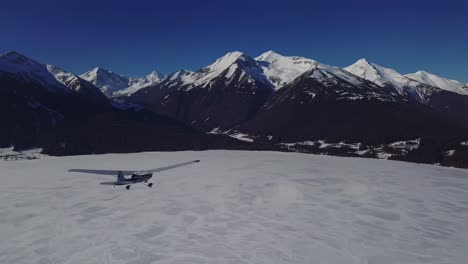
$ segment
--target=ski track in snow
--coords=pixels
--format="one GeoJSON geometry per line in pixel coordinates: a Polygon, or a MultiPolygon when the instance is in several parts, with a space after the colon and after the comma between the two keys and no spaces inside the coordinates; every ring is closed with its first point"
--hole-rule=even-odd
{"type": "Polygon", "coordinates": [[[346,263],[465,263],[468,246],[468,170],[457,169],[390,161],[333,157],[293,153],[226,151],[212,151],[196,152],[179,152],[95,155],[64,157],[46,157],[40,160],[22,161],[0,161],[1,182],[0,191],[0,263],[346,263]],[[100,182],[109,180],[108,176],[72,173],[66,171],[73,168],[122,169],[148,169],[200,158],[201,163],[159,173],[153,179],[156,185],[151,189],[143,185],[133,185],[129,192],[123,188],[99,185],[100,182]]]}

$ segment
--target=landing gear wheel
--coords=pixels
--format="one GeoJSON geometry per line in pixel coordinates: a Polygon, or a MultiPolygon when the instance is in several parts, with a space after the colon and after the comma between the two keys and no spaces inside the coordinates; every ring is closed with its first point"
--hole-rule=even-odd
{"type": "Polygon", "coordinates": [[[126,188],[128,191],[130,189],[130,185],[127,185],[126,188]]]}
{"type": "Polygon", "coordinates": [[[150,183],[149,182],[148,187],[152,188],[153,184],[154,183],[150,183]]]}

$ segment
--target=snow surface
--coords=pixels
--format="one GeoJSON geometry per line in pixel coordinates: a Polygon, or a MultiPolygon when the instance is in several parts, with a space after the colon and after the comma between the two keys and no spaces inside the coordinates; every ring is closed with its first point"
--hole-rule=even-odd
{"type": "Polygon", "coordinates": [[[423,71],[417,71],[417,72],[410,74],[406,74],[405,76],[425,84],[438,87],[444,90],[453,92],[464,95],[468,95],[468,91],[463,88],[464,85],[459,82],[455,80],[451,80],[423,71]]]}
{"type": "Polygon", "coordinates": [[[0,263],[289,263],[367,263],[387,264],[392,263],[465,263],[468,247],[468,174],[466,170],[390,161],[333,157],[291,153],[231,151],[216,151],[194,152],[180,152],[93,155],[68,157],[48,157],[38,160],[0,162],[0,172],[3,176],[0,193],[0,263]],[[106,176],[66,172],[70,168],[125,169],[142,169],[163,166],[193,159],[201,159],[201,163],[160,173],[155,178],[155,186],[151,189],[143,185],[134,185],[129,192],[121,187],[102,186],[99,182],[112,180],[106,176]]]}

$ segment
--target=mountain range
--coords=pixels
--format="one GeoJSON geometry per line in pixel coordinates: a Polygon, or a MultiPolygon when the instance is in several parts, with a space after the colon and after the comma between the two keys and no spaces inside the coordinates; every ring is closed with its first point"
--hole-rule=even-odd
{"type": "Polygon", "coordinates": [[[1,103],[4,115],[0,116],[7,128],[0,135],[0,145],[14,145],[19,147],[40,146],[52,154],[71,154],[95,152],[122,152],[129,151],[221,148],[268,149],[366,157],[385,158],[468,167],[468,85],[422,71],[410,74],[401,74],[396,71],[362,59],[345,68],[334,67],[308,58],[281,55],[273,51],[268,51],[255,58],[236,50],[226,54],[207,66],[197,71],[182,70],[166,75],[154,71],[143,77],[127,77],[99,67],[78,76],[56,66],[41,64],[14,51],[0,55],[0,89],[3,99],[1,103]]]}
{"type": "Polygon", "coordinates": [[[167,77],[155,70],[146,76],[137,78],[126,77],[100,67],[97,67],[79,76],[83,79],[88,81],[92,83],[102,91],[106,96],[113,97],[129,95],[148,85],[159,83],[163,79],[167,77]]]}

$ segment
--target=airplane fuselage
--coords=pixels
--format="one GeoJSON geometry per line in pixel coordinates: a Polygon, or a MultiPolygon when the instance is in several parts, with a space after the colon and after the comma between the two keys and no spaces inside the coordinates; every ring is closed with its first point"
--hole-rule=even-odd
{"type": "Polygon", "coordinates": [[[128,185],[142,182],[146,182],[151,179],[153,175],[152,173],[147,173],[149,174],[134,174],[129,178],[125,178],[116,182],[115,185],[128,185]]]}

